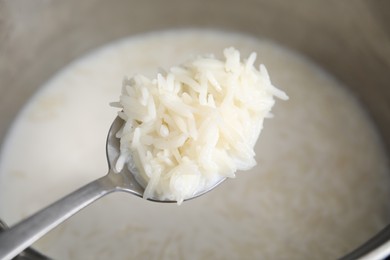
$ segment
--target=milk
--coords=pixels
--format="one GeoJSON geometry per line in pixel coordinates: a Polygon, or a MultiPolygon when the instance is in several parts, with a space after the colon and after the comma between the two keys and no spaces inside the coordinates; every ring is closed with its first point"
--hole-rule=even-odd
{"type": "Polygon", "coordinates": [[[258,61],[266,65],[273,83],[289,95],[290,101],[276,103],[273,112],[275,118],[265,120],[263,131],[256,147],[257,166],[251,171],[237,173],[237,178],[226,182],[210,193],[181,205],[153,203],[128,194],[112,194],[93,204],[64,223],[36,243],[34,247],[52,257],[59,259],[232,259],[271,259],[336,258],[361,244],[386,225],[390,220],[388,200],[390,183],[387,161],[378,136],[365,112],[351,94],[333,78],[304,58],[269,41],[240,34],[207,30],[174,30],[134,36],[105,46],[71,63],[46,83],[31,99],[16,119],[2,149],[0,160],[0,216],[9,224],[13,224],[85,184],[107,173],[108,169],[105,156],[105,138],[117,112],[109,103],[118,100],[123,78],[138,73],[153,77],[160,68],[167,68],[185,61],[193,55],[212,53],[219,57],[225,47],[235,46],[245,58],[253,51],[258,52],[258,61]]]}

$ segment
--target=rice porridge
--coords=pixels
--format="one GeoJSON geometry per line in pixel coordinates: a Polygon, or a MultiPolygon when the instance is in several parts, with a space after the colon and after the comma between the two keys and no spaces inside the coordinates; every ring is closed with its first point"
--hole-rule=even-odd
{"type": "Polygon", "coordinates": [[[202,197],[186,202],[181,205],[153,203],[128,194],[116,193],[106,197],[83,210],[37,242],[34,247],[55,259],[312,259],[334,259],[352,250],[384,227],[390,221],[390,206],[388,202],[390,183],[388,163],[379,138],[365,112],[347,90],[331,77],[304,58],[271,42],[239,34],[207,30],[178,30],[144,34],[112,43],[72,63],[48,81],[23,109],[14,123],[1,151],[0,164],[0,217],[11,225],[83,185],[107,173],[105,142],[108,130],[117,112],[108,104],[116,100],[124,77],[138,73],[154,76],[157,68],[167,68],[183,62],[191,55],[210,53],[220,54],[225,47],[235,46],[245,58],[253,51],[258,53],[257,63],[265,63],[274,85],[284,90],[291,99],[279,103],[273,108],[274,119],[264,121],[264,128],[255,149],[258,166],[247,172],[240,172],[236,179],[226,181],[213,191],[202,197]]]}

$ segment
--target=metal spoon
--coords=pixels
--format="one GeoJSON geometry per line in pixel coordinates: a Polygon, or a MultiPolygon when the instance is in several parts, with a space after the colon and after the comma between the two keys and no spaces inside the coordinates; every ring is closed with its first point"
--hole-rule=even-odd
{"type": "MultiPolygon", "coordinates": [[[[119,140],[115,135],[121,127],[123,123],[122,119],[117,117],[112,124],[107,138],[106,147],[106,152],[109,168],[108,174],[84,186],[63,198],[43,209],[0,234],[0,259],[11,259],[55,227],[82,209],[95,201],[112,192],[121,191],[127,192],[137,196],[142,197],[144,192],[144,187],[139,184],[133,174],[126,167],[119,173],[114,172],[112,168],[119,156],[119,140]]],[[[191,198],[185,199],[188,200],[197,197],[206,193],[214,188],[224,180],[224,178],[213,186],[194,194],[191,198]]],[[[174,201],[160,200],[157,198],[150,198],[149,200],[160,202],[176,202],[174,201]]]]}
{"type": "MultiPolygon", "coordinates": [[[[50,258],[49,258],[37,251],[30,247],[28,247],[23,251],[18,254],[13,260],[50,260],[50,258]]],[[[8,227],[5,222],[0,219],[0,233],[3,232],[8,229],[8,227]]]]}

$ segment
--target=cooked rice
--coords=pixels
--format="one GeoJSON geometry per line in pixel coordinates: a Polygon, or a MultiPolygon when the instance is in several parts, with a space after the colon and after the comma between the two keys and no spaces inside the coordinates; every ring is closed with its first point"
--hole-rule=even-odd
{"type": "Polygon", "coordinates": [[[198,57],[158,75],[154,80],[141,75],[124,80],[120,101],[113,105],[123,109],[118,114],[126,122],[116,136],[120,139],[120,156],[115,167],[115,171],[121,171],[125,164],[132,170],[134,165],[127,162],[134,162],[137,169],[137,178],[145,187],[144,198],[154,198],[174,200],[179,203],[226,177],[233,178],[237,170],[248,170],[256,165],[254,147],[263,126],[263,119],[272,116],[270,112],[275,102],[274,96],[284,100],[288,99],[286,94],[272,85],[267,71],[264,65],[255,68],[256,53],[252,53],[245,62],[241,62],[239,51],[231,47],[224,50],[224,60],[220,60],[211,55],[198,57]]]}

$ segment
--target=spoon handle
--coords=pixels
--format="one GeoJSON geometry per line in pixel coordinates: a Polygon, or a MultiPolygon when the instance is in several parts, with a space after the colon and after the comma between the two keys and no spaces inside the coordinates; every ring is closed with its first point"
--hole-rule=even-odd
{"type": "Polygon", "coordinates": [[[1,233],[0,234],[0,259],[11,259],[55,227],[82,209],[98,199],[116,190],[114,185],[110,179],[106,175],[84,186],[63,198],[57,201],[17,224],[1,233]]]}

